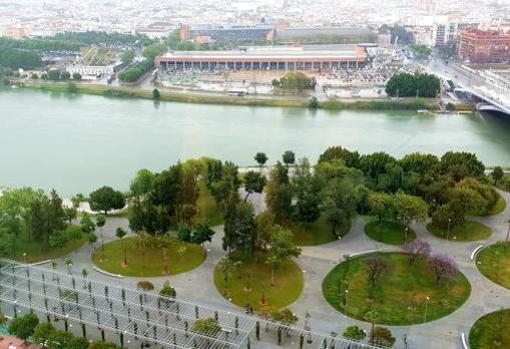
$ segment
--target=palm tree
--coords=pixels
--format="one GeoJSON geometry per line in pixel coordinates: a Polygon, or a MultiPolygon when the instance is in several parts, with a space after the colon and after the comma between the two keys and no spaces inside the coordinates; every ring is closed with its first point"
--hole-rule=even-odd
{"type": "Polygon", "coordinates": [[[55,271],[57,267],[57,265],[58,265],[56,260],[52,259],[54,260],[51,260],[51,264],[53,271],[52,276],[52,280],[55,280],[55,271]]]}
{"type": "Polygon", "coordinates": [[[99,229],[101,240],[101,245],[102,251],[101,260],[103,261],[105,257],[104,254],[104,237],[102,231],[102,227],[105,225],[106,221],[106,216],[103,214],[98,214],[96,217],[96,225],[99,229]]]}
{"type": "Polygon", "coordinates": [[[127,235],[127,231],[124,229],[120,227],[119,226],[116,230],[116,237],[121,240],[122,247],[123,251],[123,259],[122,266],[126,267],[127,265],[127,257],[126,250],[123,238],[124,237],[127,235]]]}
{"type": "Polygon", "coordinates": [[[84,278],[83,283],[84,283],[83,288],[86,289],[87,287],[87,282],[86,280],[89,273],[87,269],[83,268],[81,272],[81,274],[83,277],[84,278]]]}
{"type": "Polygon", "coordinates": [[[71,258],[66,258],[64,263],[65,263],[68,268],[68,272],[70,276],[71,274],[71,267],[73,264],[73,262],[71,258]]]}

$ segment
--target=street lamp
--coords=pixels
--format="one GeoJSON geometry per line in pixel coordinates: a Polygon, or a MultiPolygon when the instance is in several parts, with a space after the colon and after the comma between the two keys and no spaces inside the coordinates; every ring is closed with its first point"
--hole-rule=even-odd
{"type": "Polygon", "coordinates": [[[430,298],[428,295],[426,298],[425,309],[424,318],[424,322],[427,322],[427,316],[428,308],[428,304],[430,300],[430,298]]]}
{"type": "Polygon", "coordinates": [[[344,305],[343,303],[345,309],[347,309],[347,300],[349,292],[349,291],[347,288],[344,292],[344,297],[343,301],[344,305]]]}
{"type": "Polygon", "coordinates": [[[450,230],[451,222],[451,218],[448,218],[448,222],[447,235],[447,241],[449,241],[450,230]]]}
{"type": "Polygon", "coordinates": [[[25,265],[26,263],[26,257],[27,255],[25,251],[23,254],[23,258],[25,265]]]}

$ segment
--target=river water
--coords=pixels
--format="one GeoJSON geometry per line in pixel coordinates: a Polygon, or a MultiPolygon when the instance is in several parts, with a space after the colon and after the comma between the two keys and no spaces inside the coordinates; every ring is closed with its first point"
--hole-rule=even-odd
{"type": "Polygon", "coordinates": [[[193,157],[208,156],[234,161],[241,166],[254,165],[253,155],[259,151],[267,152],[271,163],[280,158],[282,152],[288,149],[295,151],[298,158],[305,156],[314,161],[327,146],[340,145],[362,153],[384,151],[398,157],[410,152],[426,152],[439,155],[449,150],[474,152],[488,165],[510,165],[510,117],[499,115],[430,116],[400,111],[361,112],[351,111],[311,111],[306,109],[188,104],[161,102],[158,106],[148,100],[111,98],[83,95],[76,96],[31,90],[9,89],[0,91],[0,187],[30,186],[46,189],[54,188],[66,196],[79,192],[86,194],[100,185],[110,185],[126,191],[130,180],[139,168],[160,170],[178,161],[193,157]]]}

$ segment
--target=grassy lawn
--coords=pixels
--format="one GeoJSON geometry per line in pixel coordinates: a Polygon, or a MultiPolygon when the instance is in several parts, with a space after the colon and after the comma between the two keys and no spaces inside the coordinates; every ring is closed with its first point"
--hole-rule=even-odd
{"type": "MultiPolygon", "coordinates": [[[[451,229],[449,236],[450,241],[459,241],[463,242],[468,241],[474,241],[483,240],[487,238],[492,234],[492,230],[488,227],[481,223],[474,221],[467,221],[451,229]]],[[[447,239],[448,231],[434,226],[431,223],[427,225],[427,230],[434,235],[440,238],[447,239]]]]}
{"type": "Polygon", "coordinates": [[[506,209],[506,202],[504,198],[500,195],[498,193],[498,199],[494,205],[494,206],[487,210],[483,212],[469,212],[469,215],[474,216],[489,216],[498,214],[502,212],[506,209]]]}
{"type": "Polygon", "coordinates": [[[471,329],[469,336],[469,344],[471,349],[485,349],[510,348],[510,309],[505,309],[488,314],[477,320],[471,329]]]}
{"type": "Polygon", "coordinates": [[[274,278],[275,282],[274,286],[271,286],[271,266],[265,263],[266,256],[261,253],[257,253],[253,258],[243,263],[238,272],[233,273],[228,277],[226,285],[222,273],[217,266],[214,272],[214,281],[217,288],[224,296],[236,305],[243,307],[249,304],[256,310],[266,307],[277,308],[282,308],[294,302],[300,295],[303,289],[304,281],[301,270],[293,261],[289,260],[284,261],[280,266],[276,268],[274,278]],[[264,294],[267,305],[260,304],[264,294]]]}
{"type": "MultiPolygon", "coordinates": [[[[291,230],[294,234],[294,243],[300,246],[310,246],[324,244],[338,239],[331,233],[331,228],[324,217],[321,217],[313,223],[305,223],[289,222],[285,224],[285,227],[291,230]]],[[[351,227],[351,222],[344,222],[337,230],[337,234],[343,237],[348,233],[351,227]]]]}
{"type": "MultiPolygon", "coordinates": [[[[393,222],[377,221],[373,221],[365,225],[364,230],[367,235],[372,239],[386,244],[395,245],[401,245],[405,243],[405,228],[401,225],[397,223],[393,222]]],[[[417,236],[413,230],[409,229],[407,236],[407,242],[414,240],[417,236]]]]}
{"type": "Polygon", "coordinates": [[[126,248],[127,262],[127,266],[123,265],[123,244],[121,240],[116,240],[106,244],[105,245],[104,253],[105,259],[101,261],[103,254],[102,250],[100,246],[94,252],[92,258],[93,262],[99,267],[104,270],[116,274],[121,274],[127,276],[141,276],[154,277],[166,275],[173,275],[191,270],[199,266],[205,259],[205,252],[202,247],[198,245],[179,242],[175,238],[167,237],[163,239],[167,245],[166,253],[168,261],[168,273],[165,272],[165,263],[164,261],[165,249],[156,243],[156,239],[150,239],[146,244],[144,257],[141,252],[143,250],[140,246],[138,237],[128,237],[123,239],[126,248]],[[178,253],[182,250],[182,254],[178,253]],[[183,246],[185,250],[181,249],[183,246]]]}
{"type": "Polygon", "coordinates": [[[86,242],[86,238],[84,236],[82,239],[68,242],[63,248],[53,248],[46,244],[22,238],[17,243],[15,256],[9,255],[8,258],[13,258],[16,260],[23,261],[25,260],[29,263],[33,263],[57,258],[68,254],[82,246],[86,242]],[[24,258],[23,253],[27,253],[24,258]]]}
{"type": "Polygon", "coordinates": [[[223,215],[219,208],[218,208],[214,199],[205,185],[205,181],[201,180],[199,183],[200,194],[197,201],[198,214],[198,218],[201,220],[205,219],[210,226],[215,226],[223,224],[223,215]]]}
{"type": "Polygon", "coordinates": [[[366,259],[374,254],[363,255],[337,265],[325,278],[322,287],[324,297],[334,308],[351,317],[365,321],[370,320],[368,315],[372,309],[375,314],[374,322],[389,325],[406,325],[422,323],[446,316],[462,306],[469,296],[471,289],[469,282],[462,273],[457,272],[450,284],[436,286],[434,274],[426,267],[426,261],[420,260],[411,266],[406,255],[401,253],[379,253],[378,255],[388,263],[390,269],[382,275],[375,287],[370,290],[367,274],[366,259]],[[346,307],[343,302],[345,291],[342,281],[344,274],[348,292],[346,307]],[[426,297],[430,298],[428,305],[426,297]]]}
{"type": "Polygon", "coordinates": [[[481,273],[494,282],[506,288],[510,289],[510,245],[503,242],[499,242],[481,250],[477,255],[477,266],[481,273]]]}

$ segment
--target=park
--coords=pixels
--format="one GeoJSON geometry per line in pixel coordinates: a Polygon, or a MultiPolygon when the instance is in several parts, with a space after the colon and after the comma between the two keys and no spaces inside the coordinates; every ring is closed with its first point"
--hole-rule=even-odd
{"type": "MultiPolygon", "coordinates": [[[[157,329],[145,328],[150,335],[140,335],[123,320],[135,316],[113,309],[120,315],[109,320],[126,325],[126,337],[139,337],[137,341],[167,344],[173,340],[158,330],[161,318],[151,318],[165,302],[204,303],[209,307],[202,317],[193,306],[185,330],[210,338],[197,344],[201,348],[221,338],[236,347],[275,345],[308,347],[307,335],[322,343],[358,343],[365,346],[402,347],[404,343],[442,343],[442,336],[431,337],[430,333],[441,333],[447,325],[465,318],[473,319],[454,335],[467,337],[472,349],[510,346],[504,327],[493,333],[508,315],[504,310],[510,298],[510,254],[508,208],[510,182],[496,170],[488,170],[473,154],[449,152],[440,157],[424,154],[410,154],[398,160],[384,153],[362,154],[339,147],[330,147],[312,164],[306,159],[298,160],[293,151],[286,151],[280,159],[270,159],[262,152],[255,154],[252,168],[240,168],[231,162],[205,158],[181,162],[159,172],[140,170],[132,180],[127,194],[104,185],[87,195],[78,195],[66,201],[54,191],[49,194],[30,188],[6,190],[0,198],[1,228],[0,252],[5,261],[42,262],[41,272],[58,275],[59,282],[69,282],[67,300],[77,292],[78,305],[86,306],[91,287],[108,288],[99,292],[123,302],[123,292],[133,292],[133,306],[147,307],[147,322],[154,322],[157,329]],[[246,316],[250,326],[241,329],[238,320],[223,318],[222,312],[246,316]],[[262,322],[280,324],[261,337],[262,322]],[[235,332],[246,331],[246,337],[226,336],[229,325],[235,332]],[[490,305],[473,307],[490,296],[490,305]],[[144,295],[154,297],[151,305],[143,303],[144,295]]],[[[6,274],[6,279],[19,283],[19,293],[4,285],[2,313],[15,318],[8,321],[10,333],[25,339],[43,336],[64,336],[58,322],[44,327],[29,318],[29,309],[45,310],[16,302],[40,295],[34,285],[24,290],[23,275],[6,274]],[[18,323],[30,322],[31,329],[23,332],[18,323]]],[[[98,317],[96,325],[107,328],[101,339],[124,347],[127,340],[102,324],[98,317]]],[[[88,323],[70,317],[76,324],[73,338],[96,332],[75,331],[88,323]]],[[[54,302],[63,302],[59,290],[54,302]]],[[[176,336],[178,342],[189,338],[176,336]]],[[[64,332],[73,333],[66,325],[64,332]]]]}

